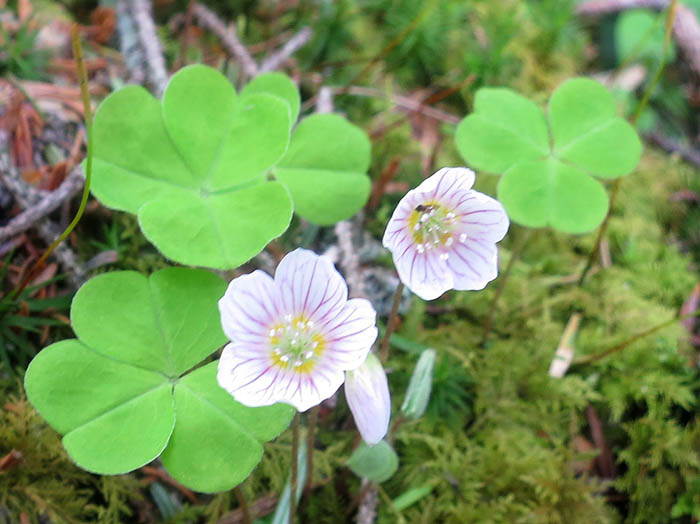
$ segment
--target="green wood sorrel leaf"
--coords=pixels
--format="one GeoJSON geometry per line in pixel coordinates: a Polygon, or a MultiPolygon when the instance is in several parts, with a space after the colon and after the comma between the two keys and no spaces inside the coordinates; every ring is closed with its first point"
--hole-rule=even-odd
{"type": "Polygon", "coordinates": [[[93,193],[105,206],[137,214],[143,234],[166,256],[180,263],[223,269],[237,267],[261,251],[268,242],[285,231],[290,223],[293,207],[292,198],[297,199],[300,216],[325,224],[349,217],[363,205],[368,194],[369,141],[364,133],[337,115],[325,116],[335,124],[319,130],[312,117],[302,121],[292,138],[290,152],[285,155],[290,144],[290,131],[299,113],[299,92],[290,79],[278,72],[258,76],[237,95],[229,81],[215,69],[195,64],[182,69],[171,78],[161,102],[139,86],[128,86],[113,93],[101,104],[95,116],[94,128],[95,140],[93,193]],[[272,180],[273,167],[284,164],[298,170],[272,180]],[[319,187],[324,190],[322,202],[308,203],[309,196],[318,195],[319,187]]]}
{"type": "Polygon", "coordinates": [[[212,492],[230,489],[247,477],[262,456],[262,443],[275,437],[287,427],[294,412],[291,406],[279,404],[263,408],[248,408],[238,403],[216,383],[217,361],[187,372],[227,341],[220,327],[217,300],[225,291],[225,281],[207,271],[182,268],[166,268],[148,277],[129,271],[108,273],[94,278],[80,288],[71,305],[71,320],[77,339],[63,340],[42,350],[30,364],[25,377],[25,386],[29,400],[52,427],[63,434],[64,447],[80,467],[99,474],[121,474],[143,466],[162,454],[162,462],[174,478],[196,491],[212,492]]]}
{"type": "Polygon", "coordinates": [[[348,467],[357,475],[375,482],[381,483],[392,477],[398,468],[398,457],[392,446],[383,440],[373,446],[369,446],[363,441],[353,453],[347,463],[348,467]]]}
{"type": "Polygon", "coordinates": [[[547,114],[532,102],[511,90],[503,88],[481,88],[476,95],[474,111],[461,122],[456,133],[457,147],[467,162],[476,169],[503,175],[498,186],[498,196],[512,220],[529,227],[549,226],[567,233],[583,233],[593,230],[603,221],[608,209],[608,197],[602,184],[593,178],[613,178],[629,174],[638,163],[642,147],[636,131],[628,122],[617,116],[613,97],[605,87],[589,78],[575,78],[559,86],[550,99],[547,114]]]}
{"type": "Polygon", "coordinates": [[[317,114],[304,119],[294,131],[288,151],[273,172],[278,179],[288,187],[294,201],[296,213],[309,221],[322,225],[332,224],[348,217],[364,205],[369,195],[370,182],[366,174],[370,160],[370,141],[363,131],[336,114],[317,114]]]}

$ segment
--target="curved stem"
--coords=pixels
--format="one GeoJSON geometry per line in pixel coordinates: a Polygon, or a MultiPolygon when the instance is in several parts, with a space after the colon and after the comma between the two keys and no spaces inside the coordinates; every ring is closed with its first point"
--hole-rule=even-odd
{"type": "Polygon", "coordinates": [[[398,312],[404,287],[404,283],[400,281],[396,289],[389,318],[388,318],[386,331],[380,348],[380,358],[382,362],[387,362],[389,351],[389,346],[391,335],[395,328],[398,318],[398,312]]]}
{"type": "Polygon", "coordinates": [[[303,492],[303,498],[307,499],[312,485],[313,469],[313,454],[315,438],[315,430],[318,422],[319,412],[319,405],[312,407],[309,413],[307,432],[307,448],[306,463],[307,467],[306,472],[306,479],[303,492]]]}
{"type": "Polygon", "coordinates": [[[661,330],[669,326],[688,318],[700,315],[700,310],[695,311],[681,316],[677,316],[641,332],[599,353],[591,355],[584,356],[578,359],[574,360],[573,365],[580,365],[589,364],[624,349],[633,343],[637,341],[661,330]]]}
{"type": "Polygon", "coordinates": [[[299,413],[296,411],[292,423],[292,454],[291,461],[290,500],[289,524],[294,524],[296,509],[297,508],[296,499],[298,479],[298,460],[299,438],[299,413]]]}
{"type": "Polygon", "coordinates": [[[92,128],[92,118],[90,96],[88,88],[88,79],[78,32],[78,26],[74,25],[72,31],[72,41],[73,51],[80,83],[81,98],[83,103],[87,140],[87,156],[85,174],[85,183],[79,209],[71,222],[59,237],[47,248],[39,259],[27,273],[12,297],[17,298],[26,287],[31,280],[43,266],[46,259],[55,249],[74,229],[83,215],[89,197],[92,168],[93,137],[92,128]]]}

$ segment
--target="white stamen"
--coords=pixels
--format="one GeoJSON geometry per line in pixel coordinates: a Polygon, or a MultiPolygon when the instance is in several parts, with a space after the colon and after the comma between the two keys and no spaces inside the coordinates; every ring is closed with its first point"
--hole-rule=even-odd
{"type": "Polygon", "coordinates": [[[313,357],[314,354],[313,351],[307,351],[304,356],[308,359],[312,357],[313,357]]]}
{"type": "Polygon", "coordinates": [[[302,365],[302,361],[301,360],[297,360],[294,364],[294,367],[298,367],[302,365]]]}
{"type": "Polygon", "coordinates": [[[443,260],[447,260],[449,258],[449,254],[447,253],[441,253],[440,255],[440,259],[443,260]]]}
{"type": "Polygon", "coordinates": [[[422,214],[419,219],[421,223],[426,223],[424,222],[428,221],[429,217],[427,214],[422,214]]]}
{"type": "Polygon", "coordinates": [[[452,245],[454,241],[453,237],[449,236],[446,240],[445,243],[448,247],[452,245]]]}
{"type": "Polygon", "coordinates": [[[269,332],[269,336],[271,337],[275,336],[276,332],[276,330],[275,329],[271,329],[269,332]]]}
{"type": "Polygon", "coordinates": [[[459,239],[461,243],[462,241],[462,243],[466,241],[467,237],[466,233],[461,233],[459,239]]]}
{"type": "Polygon", "coordinates": [[[418,253],[423,253],[425,250],[425,248],[423,244],[419,244],[416,246],[418,253]]]}
{"type": "Polygon", "coordinates": [[[280,358],[281,361],[286,363],[289,359],[289,355],[286,355],[286,354],[281,357],[280,358]]]}

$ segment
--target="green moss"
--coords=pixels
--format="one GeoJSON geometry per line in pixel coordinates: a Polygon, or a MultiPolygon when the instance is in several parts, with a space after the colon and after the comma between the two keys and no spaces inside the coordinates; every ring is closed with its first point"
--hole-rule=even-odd
{"type": "MultiPolygon", "coordinates": [[[[41,516],[46,516],[55,524],[91,523],[95,522],[106,523],[120,522],[134,512],[128,502],[139,497],[139,482],[132,476],[98,477],[82,470],[72,463],[61,444],[60,436],[50,428],[32,407],[24,395],[9,395],[0,413],[0,458],[14,450],[22,456],[20,463],[0,474],[3,488],[0,492],[0,507],[6,508],[13,522],[19,522],[22,513],[34,524],[38,523],[41,516]]],[[[9,388],[4,384],[3,393],[9,388]]]]}
{"type": "MultiPolygon", "coordinates": [[[[700,470],[695,444],[696,426],[688,423],[696,412],[695,397],[696,369],[688,365],[687,333],[677,323],[629,345],[622,350],[586,366],[574,366],[562,380],[548,377],[548,368],[570,315],[577,310],[582,318],[575,344],[577,355],[596,354],[674,316],[697,280],[689,257],[671,243],[664,225],[672,216],[668,196],[683,184],[683,173],[674,161],[651,150],[645,154],[640,170],[622,182],[608,236],[613,266],[604,270],[597,267],[582,287],[576,287],[576,275],[582,268],[596,235],[573,237],[546,231],[532,231],[495,311],[493,332],[485,349],[480,347],[483,322],[498,282],[479,293],[450,293],[445,299],[429,304],[420,329],[413,318],[404,334],[437,349],[452,376],[466,378],[472,416],[463,417],[464,426],[456,431],[450,416],[427,414],[422,421],[404,426],[395,438],[402,464],[398,475],[385,486],[390,497],[429,481],[437,485],[430,495],[403,513],[406,522],[514,522],[541,523],[671,522],[671,508],[700,470]],[[591,453],[578,451],[573,444],[581,438],[593,441],[584,409],[592,404],[603,422],[604,434],[616,460],[617,477],[605,483],[591,470],[575,472],[574,464],[591,459],[591,453]],[[605,493],[614,493],[618,505],[608,504],[605,493]],[[428,314],[436,304],[442,309],[439,317],[428,314]]],[[[502,266],[507,263],[515,238],[527,232],[515,227],[504,244],[502,266]]],[[[395,352],[389,365],[400,370],[410,370],[412,357],[395,352]]],[[[408,371],[399,371],[389,379],[400,395],[408,371]]],[[[436,390],[430,408],[443,404],[445,392],[436,390]]],[[[392,512],[383,510],[381,522],[395,522],[392,512]]]]}

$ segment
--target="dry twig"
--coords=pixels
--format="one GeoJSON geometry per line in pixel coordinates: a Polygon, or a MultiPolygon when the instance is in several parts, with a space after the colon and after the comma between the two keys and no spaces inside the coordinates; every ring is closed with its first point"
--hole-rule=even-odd
{"type": "Polygon", "coordinates": [[[396,105],[404,109],[424,115],[446,123],[457,124],[461,121],[460,117],[432,107],[425,105],[421,102],[405,96],[388,94],[380,89],[360,86],[350,86],[346,87],[332,87],[333,94],[347,94],[359,96],[363,96],[383,98],[388,98],[396,105]]]}
{"type": "Polygon", "coordinates": [[[276,70],[293,54],[311,40],[312,32],[309,27],[304,27],[294,36],[286,42],[282,48],[263,61],[258,72],[267,72],[276,70]]]}
{"type": "Polygon", "coordinates": [[[356,519],[356,524],[372,524],[376,517],[376,508],[378,501],[378,491],[376,486],[370,481],[363,478],[361,492],[362,494],[356,519]]]}
{"type": "Polygon", "coordinates": [[[227,51],[238,60],[245,75],[252,78],[258,74],[258,66],[246,48],[240,41],[237,36],[234,29],[226,26],[215,14],[202,4],[196,4],[193,8],[193,12],[200,24],[214,33],[219,37],[227,51]]]}
{"type": "Polygon", "coordinates": [[[144,51],[150,84],[151,84],[157,96],[162,95],[167,84],[168,76],[160,42],[157,36],[152,16],[151,3],[147,0],[128,0],[128,4],[138,30],[139,40],[144,51]]]}
{"type": "Polygon", "coordinates": [[[145,82],[146,76],[143,66],[145,61],[140,43],[136,26],[127,4],[127,0],[118,0],[115,6],[115,10],[117,21],[117,29],[119,36],[120,52],[130,76],[126,79],[127,83],[142,84],[145,82]]]}
{"type": "MultiPolygon", "coordinates": [[[[2,182],[11,193],[22,209],[29,210],[47,197],[50,193],[37,190],[22,182],[6,150],[0,154],[0,171],[3,175],[2,182]]],[[[86,273],[84,267],[80,264],[74,251],[64,243],[59,245],[53,253],[66,271],[67,279],[72,286],[77,288],[85,279],[86,273]]],[[[36,224],[38,232],[44,241],[50,245],[63,231],[54,222],[43,220],[36,224]]]]}
{"type": "Polygon", "coordinates": [[[29,229],[44,217],[52,212],[65,202],[81,191],[84,184],[84,178],[82,174],[82,170],[80,166],[76,166],[69,175],[55,191],[45,193],[43,199],[28,207],[21,213],[15,217],[5,226],[0,228],[0,242],[29,229]]]}

